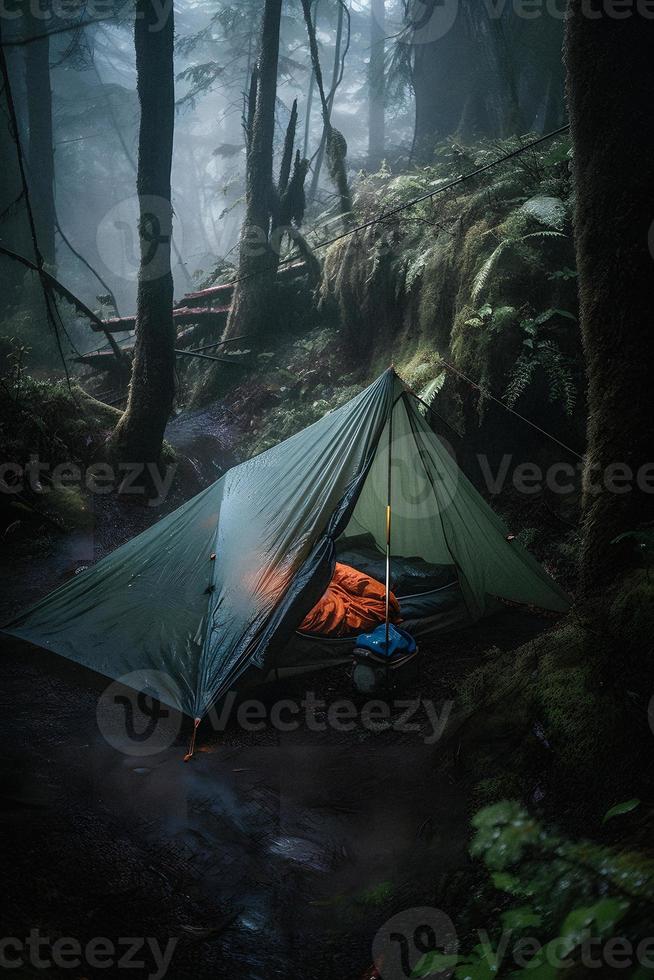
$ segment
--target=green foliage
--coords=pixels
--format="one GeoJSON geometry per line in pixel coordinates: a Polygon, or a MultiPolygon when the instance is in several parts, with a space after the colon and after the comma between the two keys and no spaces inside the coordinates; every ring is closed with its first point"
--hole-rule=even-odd
{"type": "MultiPolygon", "coordinates": [[[[574,315],[576,298],[573,241],[565,232],[571,199],[567,162],[570,142],[558,140],[507,164],[452,191],[427,200],[350,241],[338,242],[326,254],[321,295],[336,310],[359,363],[363,354],[371,353],[380,365],[392,360],[405,372],[413,369],[416,350],[445,355],[481,388],[474,395],[479,418],[484,419],[488,403],[486,391],[502,399],[506,393],[512,408],[527,392],[532,399],[522,409],[532,416],[541,404],[558,404],[569,418],[575,412],[581,385],[581,347],[574,315]]],[[[414,198],[436,191],[452,178],[487,163],[519,145],[513,140],[464,146],[450,140],[437,147],[432,164],[395,176],[386,169],[359,178],[354,205],[360,218],[372,218],[414,198]]],[[[445,387],[446,415],[452,422],[470,424],[466,403],[472,394],[456,382],[445,387]]],[[[409,382],[419,393],[441,373],[435,370],[426,378],[409,382]]]]}
{"type": "Polygon", "coordinates": [[[538,537],[539,532],[538,528],[532,527],[528,527],[521,530],[516,537],[516,539],[524,548],[531,549],[538,537]]]}
{"type": "Polygon", "coordinates": [[[192,65],[185,69],[176,76],[176,81],[188,83],[189,88],[177,103],[177,107],[184,106],[194,107],[198,96],[211,90],[214,85],[222,76],[225,68],[214,61],[210,61],[202,64],[192,65]]]}
{"type": "Polygon", "coordinates": [[[522,207],[522,212],[531,216],[544,226],[553,230],[562,231],[567,219],[567,208],[563,201],[555,197],[543,195],[539,195],[529,199],[522,207]]]}
{"type": "MultiPolygon", "coordinates": [[[[26,349],[11,338],[1,338],[0,343],[1,364],[0,375],[0,453],[3,460],[25,466],[33,456],[52,469],[60,463],[92,463],[101,449],[103,438],[116,422],[121,413],[89,397],[79,387],[70,391],[66,383],[33,378],[25,370],[26,349]]],[[[32,486],[25,486],[23,493],[6,495],[2,502],[7,508],[6,521],[16,517],[44,516],[58,526],[79,527],[86,521],[87,505],[77,487],[47,487],[47,493],[33,492],[32,486]]]]}
{"type": "MultiPolygon", "coordinates": [[[[473,856],[482,860],[489,872],[495,889],[506,894],[509,904],[492,930],[498,941],[475,946],[458,960],[454,974],[456,980],[509,975],[513,978],[555,978],[573,973],[585,943],[590,939],[604,942],[618,933],[634,945],[649,937],[651,917],[654,906],[654,860],[639,853],[624,851],[586,841],[572,841],[548,828],[532,817],[516,802],[504,801],[479,811],[472,821],[475,832],[470,849],[473,856]],[[527,966],[514,969],[512,951],[520,939],[536,940],[527,966]],[[501,932],[510,934],[510,946],[505,948],[501,958],[499,939],[501,932]]],[[[634,800],[619,807],[633,806],[634,800]]]]}
{"type": "Polygon", "coordinates": [[[636,798],[614,805],[608,810],[603,819],[603,824],[614,818],[632,812],[640,806],[641,801],[636,798]]]}
{"type": "Polygon", "coordinates": [[[4,458],[24,463],[30,452],[52,460],[77,458],[88,455],[88,447],[100,434],[97,420],[92,414],[88,415],[74,399],[65,383],[40,380],[24,375],[20,382],[12,387],[3,385],[0,394],[0,444],[4,458]]]}
{"type": "Polygon", "coordinates": [[[393,891],[393,887],[390,881],[384,881],[361,892],[355,897],[355,903],[371,907],[382,906],[392,897],[393,891]]]}
{"type": "Polygon", "coordinates": [[[498,245],[490,256],[483,264],[472,283],[471,296],[472,302],[477,303],[483,294],[491,288],[493,274],[501,262],[503,256],[510,251],[517,256],[528,260],[524,250],[520,250],[519,245],[532,245],[537,241],[541,242],[553,239],[560,239],[568,237],[557,231],[545,230],[522,235],[518,237],[505,239],[498,245]]]}
{"type": "Polygon", "coordinates": [[[424,389],[419,394],[419,396],[426,405],[431,405],[436,396],[442,389],[445,383],[447,375],[445,371],[442,371],[439,375],[426,385],[424,389]]]}
{"type": "Polygon", "coordinates": [[[550,403],[562,405],[567,415],[572,416],[575,407],[577,392],[571,361],[562,351],[554,340],[543,338],[542,329],[556,317],[576,321],[575,317],[566,310],[550,309],[536,317],[523,319],[520,324],[524,337],[522,341],[523,350],[513,367],[509,382],[504,393],[504,400],[509,407],[513,408],[532,381],[536,372],[542,371],[548,383],[547,396],[550,403]]]}

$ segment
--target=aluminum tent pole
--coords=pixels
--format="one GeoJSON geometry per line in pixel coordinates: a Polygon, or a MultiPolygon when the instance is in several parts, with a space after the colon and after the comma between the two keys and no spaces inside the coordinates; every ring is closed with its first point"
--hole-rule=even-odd
{"type": "Polygon", "coordinates": [[[391,530],[392,510],[391,503],[392,499],[391,495],[392,487],[392,451],[393,429],[393,418],[394,404],[391,408],[389,423],[389,438],[388,461],[387,488],[386,525],[386,570],[385,593],[385,645],[386,653],[388,656],[389,644],[390,609],[391,536],[391,530]]]}

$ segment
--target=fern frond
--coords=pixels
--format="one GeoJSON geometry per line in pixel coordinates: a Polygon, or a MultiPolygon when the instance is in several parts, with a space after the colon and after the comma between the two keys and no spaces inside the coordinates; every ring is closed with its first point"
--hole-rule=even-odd
{"type": "Polygon", "coordinates": [[[548,379],[549,385],[549,397],[551,402],[563,404],[567,415],[572,416],[576,401],[576,390],[573,377],[567,359],[553,341],[544,341],[538,344],[537,353],[537,358],[548,379]]]}
{"type": "Polygon", "coordinates": [[[426,385],[424,389],[420,393],[419,398],[427,405],[430,407],[437,394],[439,394],[443,387],[446,379],[446,372],[442,371],[439,375],[426,385]]]}
{"type": "Polygon", "coordinates": [[[531,233],[522,236],[518,241],[522,242],[535,239],[546,239],[557,238],[566,239],[568,236],[560,232],[552,230],[545,230],[531,233]]]}
{"type": "Polygon", "coordinates": [[[509,408],[514,408],[517,402],[529,385],[533,376],[537,362],[533,357],[527,354],[522,354],[515,363],[510,381],[504,393],[504,400],[509,408]]]}
{"type": "Polygon", "coordinates": [[[494,269],[506,248],[513,244],[511,240],[507,240],[500,243],[488,259],[484,263],[474,279],[471,294],[472,303],[476,304],[487,287],[492,273],[494,269]]]}

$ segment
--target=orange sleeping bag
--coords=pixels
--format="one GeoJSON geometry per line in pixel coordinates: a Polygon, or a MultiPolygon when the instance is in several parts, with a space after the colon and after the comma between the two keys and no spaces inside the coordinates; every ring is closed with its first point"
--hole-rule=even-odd
{"type": "MultiPolygon", "coordinates": [[[[307,615],[298,629],[303,632],[335,636],[349,636],[373,629],[385,620],[385,586],[354,568],[340,563],[336,563],[334,574],[329,586],[319,601],[307,615]]],[[[400,609],[397,599],[391,591],[389,600],[390,622],[395,623],[400,622],[400,609]]]]}

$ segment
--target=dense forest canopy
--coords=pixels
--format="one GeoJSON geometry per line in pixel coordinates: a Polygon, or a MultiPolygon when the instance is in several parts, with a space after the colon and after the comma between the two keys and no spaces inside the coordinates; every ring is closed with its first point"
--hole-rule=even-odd
{"type": "MultiPolygon", "coordinates": [[[[333,121],[347,141],[350,170],[377,168],[383,160],[396,169],[411,160],[428,160],[430,148],[446,136],[500,138],[515,132],[554,130],[563,120],[562,20],[550,17],[520,21],[506,4],[499,16],[482,4],[463,3],[451,31],[446,31],[449,10],[437,11],[434,27],[422,2],[405,17],[402,0],[373,5],[314,0],[312,7],[327,89],[333,88],[333,58],[340,53],[336,90],[331,98],[333,121]],[[383,105],[387,130],[370,155],[367,122],[380,114],[368,104],[383,105]]],[[[134,306],[139,252],[133,231],[136,208],[134,189],[139,117],[133,32],[133,5],[117,3],[114,14],[98,16],[66,8],[64,18],[46,4],[37,5],[44,15],[28,23],[9,19],[3,26],[9,70],[26,152],[32,159],[32,178],[44,255],[59,271],[85,302],[93,306],[98,286],[64,242],[60,233],[103,275],[126,313],[134,306]],[[43,31],[44,24],[52,37],[30,43],[21,43],[43,31]]],[[[243,116],[251,69],[257,58],[263,4],[254,0],[240,0],[228,6],[185,2],[176,4],[175,75],[176,120],[172,178],[176,249],[173,272],[178,295],[212,271],[218,259],[233,262],[243,210],[244,162],[243,116]]],[[[304,154],[315,158],[322,131],[320,108],[312,86],[312,72],[300,3],[284,7],[280,28],[276,148],[279,153],[293,101],[297,97],[304,154]]],[[[332,188],[323,169],[314,217],[330,209],[332,188]]],[[[10,205],[15,187],[6,181],[1,210],[10,205]]]]}

